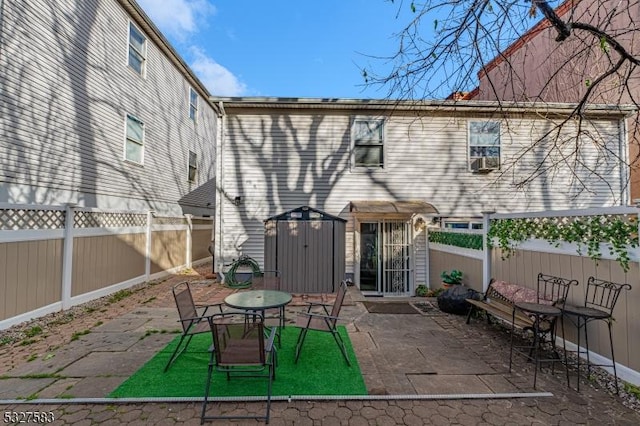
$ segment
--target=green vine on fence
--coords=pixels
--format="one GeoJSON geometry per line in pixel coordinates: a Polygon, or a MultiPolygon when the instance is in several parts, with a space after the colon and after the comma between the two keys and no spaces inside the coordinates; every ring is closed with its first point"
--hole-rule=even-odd
{"type": "Polygon", "coordinates": [[[483,250],[483,240],[481,234],[477,234],[461,233],[441,231],[436,231],[434,232],[429,232],[429,242],[478,250],[483,250]]]}
{"type": "Polygon", "coordinates": [[[563,242],[578,244],[578,254],[582,255],[585,248],[587,256],[597,261],[601,258],[600,244],[605,243],[609,245],[610,254],[616,259],[626,273],[629,269],[630,256],[628,250],[638,247],[638,228],[637,215],[597,215],[586,217],[558,218],[529,218],[495,219],[491,220],[488,235],[488,244],[493,247],[493,241],[497,240],[497,246],[501,249],[503,259],[508,258],[520,243],[532,238],[543,239],[557,247],[563,242]]]}

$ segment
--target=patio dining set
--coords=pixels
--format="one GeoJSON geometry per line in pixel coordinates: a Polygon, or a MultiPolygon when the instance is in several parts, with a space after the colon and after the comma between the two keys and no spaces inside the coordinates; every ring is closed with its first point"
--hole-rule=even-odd
{"type": "MultiPolygon", "coordinates": [[[[168,371],[180,355],[186,350],[195,334],[211,333],[212,343],[209,348],[210,356],[201,414],[201,423],[216,419],[252,419],[263,420],[268,424],[270,414],[272,383],[276,376],[278,361],[278,349],[281,345],[281,333],[286,323],[285,308],[292,300],[292,295],[279,289],[279,276],[255,276],[251,288],[230,294],[221,303],[201,305],[194,303],[189,281],[179,283],[172,288],[182,328],[180,338],[163,371],[168,371]],[[207,414],[211,387],[213,383],[214,371],[223,372],[228,380],[234,377],[263,377],[267,380],[266,413],[262,416],[230,416],[207,414]]],[[[346,363],[350,365],[345,343],[337,329],[337,322],[347,289],[346,282],[341,282],[335,300],[332,304],[308,302],[306,308],[298,314],[294,325],[300,329],[295,348],[295,363],[298,362],[309,331],[330,333],[338,346],[346,363]]]]}
{"type": "MultiPolygon", "coordinates": [[[[563,363],[566,368],[567,386],[571,385],[569,369],[574,366],[579,375],[582,355],[586,358],[587,375],[590,376],[592,366],[607,367],[612,369],[618,393],[617,372],[612,332],[613,312],[622,291],[631,289],[630,285],[589,277],[585,291],[583,304],[572,304],[567,302],[571,288],[580,285],[577,280],[539,273],[537,277],[537,289],[524,288],[516,284],[493,280],[481,300],[467,299],[470,309],[467,318],[467,325],[474,312],[481,310],[486,312],[488,318],[495,317],[507,323],[511,332],[510,345],[509,372],[512,370],[514,354],[523,354],[527,360],[535,363],[533,387],[536,388],[537,374],[543,364],[551,363],[552,368],[557,363],[563,363]],[[590,361],[588,324],[601,320],[606,323],[610,348],[611,362],[598,364],[590,361]],[[571,351],[567,349],[567,333],[571,325],[576,328],[576,349],[571,351]],[[521,330],[530,338],[523,343],[516,341],[516,328],[521,330]],[[555,347],[559,330],[562,335],[562,348],[555,347]],[[581,337],[584,333],[585,347],[581,348],[581,337]],[[572,351],[576,356],[571,361],[569,356],[572,351]]],[[[576,391],[580,391],[580,380],[577,379],[576,391]]]]}

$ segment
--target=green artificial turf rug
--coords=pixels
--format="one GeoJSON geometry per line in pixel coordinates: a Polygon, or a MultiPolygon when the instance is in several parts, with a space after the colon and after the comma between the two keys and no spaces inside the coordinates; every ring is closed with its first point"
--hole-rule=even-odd
{"type": "MultiPolygon", "coordinates": [[[[277,350],[278,364],[276,370],[276,378],[273,382],[272,395],[278,396],[333,395],[367,395],[366,387],[347,332],[343,326],[338,326],[339,332],[346,344],[351,366],[347,366],[338,346],[329,333],[309,331],[298,362],[294,364],[295,345],[300,329],[293,327],[287,327],[282,330],[281,345],[277,350]]],[[[211,343],[211,334],[195,335],[186,351],[181,354],[167,372],[163,372],[165,366],[179,340],[178,336],[108,396],[114,398],[187,397],[202,397],[204,393],[209,359],[208,347],[211,343]]],[[[228,382],[224,373],[214,372],[210,396],[219,397],[266,396],[267,378],[232,377],[228,382]]]]}

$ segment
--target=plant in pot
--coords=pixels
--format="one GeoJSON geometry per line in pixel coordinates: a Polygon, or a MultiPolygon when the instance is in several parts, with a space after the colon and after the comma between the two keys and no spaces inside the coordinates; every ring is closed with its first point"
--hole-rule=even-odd
{"type": "Polygon", "coordinates": [[[448,288],[454,285],[461,285],[462,283],[463,273],[456,269],[449,271],[443,271],[441,274],[441,278],[443,282],[443,287],[448,288]]]}
{"type": "Polygon", "coordinates": [[[429,289],[423,284],[421,284],[417,286],[415,290],[415,295],[419,297],[426,297],[429,291],[429,289]]]}

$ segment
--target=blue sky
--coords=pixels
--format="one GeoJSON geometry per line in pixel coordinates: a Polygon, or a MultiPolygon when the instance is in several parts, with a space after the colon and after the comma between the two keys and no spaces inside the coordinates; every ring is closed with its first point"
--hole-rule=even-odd
{"type": "Polygon", "coordinates": [[[319,1],[295,0],[248,1],[230,0],[136,0],[190,66],[214,96],[258,96],[344,98],[384,98],[387,91],[372,88],[364,89],[359,66],[384,70],[385,60],[373,60],[367,56],[390,56],[398,48],[394,36],[411,18],[407,6],[397,18],[398,5],[384,0],[325,0],[319,1]]]}

